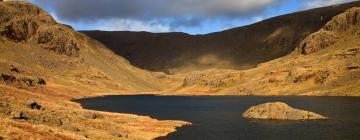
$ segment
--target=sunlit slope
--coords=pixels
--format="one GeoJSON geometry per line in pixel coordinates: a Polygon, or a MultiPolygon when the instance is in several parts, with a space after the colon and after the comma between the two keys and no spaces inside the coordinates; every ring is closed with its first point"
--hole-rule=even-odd
{"type": "Polygon", "coordinates": [[[71,27],[57,23],[50,15],[30,3],[20,2],[1,2],[0,5],[0,57],[0,73],[23,77],[23,76],[34,77],[42,77],[45,81],[58,84],[70,86],[81,89],[87,89],[97,91],[117,90],[128,91],[153,91],[160,90],[162,86],[154,75],[146,71],[131,66],[128,61],[117,55],[105,47],[100,43],[84,35],[73,30],[71,27]],[[19,72],[14,72],[10,70],[13,67],[19,69],[19,72]]]}
{"type": "Polygon", "coordinates": [[[211,70],[191,73],[185,77],[183,84],[172,91],[166,93],[171,93],[175,91],[182,94],[194,94],[239,95],[304,95],[327,96],[360,96],[360,8],[352,8],[336,16],[324,25],[321,29],[305,38],[292,53],[284,57],[260,64],[255,68],[248,70],[241,71],[231,70],[211,70]]]}

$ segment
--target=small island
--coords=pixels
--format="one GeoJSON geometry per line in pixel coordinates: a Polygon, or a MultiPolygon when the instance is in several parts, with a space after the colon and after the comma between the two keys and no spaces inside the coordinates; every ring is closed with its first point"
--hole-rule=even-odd
{"type": "Polygon", "coordinates": [[[250,107],[246,112],[241,115],[246,118],[257,119],[261,119],[280,120],[321,120],[326,119],[328,118],[313,112],[297,109],[293,108],[286,104],[281,102],[275,102],[271,103],[266,103],[255,106],[250,107]]]}

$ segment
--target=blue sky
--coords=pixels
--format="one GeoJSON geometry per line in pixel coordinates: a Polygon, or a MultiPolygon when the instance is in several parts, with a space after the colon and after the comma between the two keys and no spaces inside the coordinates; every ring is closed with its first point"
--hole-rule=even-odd
{"type": "Polygon", "coordinates": [[[138,31],[161,32],[183,32],[191,34],[204,34],[246,25],[251,24],[269,18],[298,11],[319,7],[348,2],[353,0],[100,0],[28,0],[38,5],[51,14],[59,22],[70,25],[77,30],[96,30],[119,31],[138,31]]]}

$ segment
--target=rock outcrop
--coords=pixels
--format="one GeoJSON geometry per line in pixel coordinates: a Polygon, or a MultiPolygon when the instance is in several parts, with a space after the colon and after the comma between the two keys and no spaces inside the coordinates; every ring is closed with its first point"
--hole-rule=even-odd
{"type": "Polygon", "coordinates": [[[352,34],[359,35],[360,33],[359,29],[360,21],[360,9],[359,7],[355,7],[350,9],[343,13],[336,16],[324,26],[321,30],[310,35],[303,40],[300,44],[301,53],[305,55],[311,54],[319,51],[332,45],[336,43],[338,39],[339,38],[337,34],[340,34],[344,32],[349,32],[352,34]]]}
{"type": "Polygon", "coordinates": [[[0,24],[0,34],[9,40],[19,43],[23,42],[36,41],[40,47],[50,51],[56,54],[77,57],[79,56],[80,47],[80,43],[74,39],[75,35],[71,33],[72,30],[63,29],[69,27],[61,24],[57,24],[54,19],[45,12],[37,7],[29,3],[22,3],[10,2],[6,5],[0,5],[0,13],[5,14],[5,15],[0,16],[0,20],[4,25],[2,28],[0,24]],[[23,15],[27,15],[26,17],[23,15]]]}
{"type": "Polygon", "coordinates": [[[355,7],[350,9],[345,12],[334,17],[331,21],[327,23],[323,29],[327,30],[328,31],[343,32],[350,31],[354,33],[358,33],[359,32],[360,22],[360,7],[355,7]]]}
{"type": "Polygon", "coordinates": [[[303,110],[293,108],[284,103],[279,102],[276,102],[272,103],[266,103],[251,107],[244,113],[243,112],[243,117],[247,118],[258,119],[262,119],[281,120],[316,120],[327,119],[327,117],[311,112],[303,110]]]}
{"type": "Polygon", "coordinates": [[[305,55],[307,55],[318,51],[328,47],[332,45],[337,42],[338,37],[332,32],[324,30],[319,31],[309,36],[302,41],[300,45],[301,47],[301,53],[305,55]]]}

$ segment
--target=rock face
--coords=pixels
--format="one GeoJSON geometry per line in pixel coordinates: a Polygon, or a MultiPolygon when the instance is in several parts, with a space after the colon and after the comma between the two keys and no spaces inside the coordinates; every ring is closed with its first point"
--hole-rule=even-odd
{"type": "Polygon", "coordinates": [[[337,42],[338,37],[333,33],[329,31],[322,30],[320,31],[315,33],[309,36],[303,41],[302,41],[300,45],[301,47],[301,53],[305,55],[307,55],[318,51],[328,47],[332,45],[337,42]]]}
{"type": "Polygon", "coordinates": [[[69,27],[59,24],[57,24],[54,19],[50,16],[44,11],[33,5],[29,3],[24,3],[10,2],[6,4],[0,5],[0,13],[6,15],[0,17],[1,24],[0,27],[0,34],[7,39],[18,43],[22,42],[26,42],[37,41],[40,47],[50,51],[56,54],[77,57],[79,56],[79,52],[81,47],[81,43],[75,39],[76,37],[72,30],[66,29],[69,27]]]}
{"type": "Polygon", "coordinates": [[[349,9],[345,12],[334,17],[333,20],[332,20],[325,25],[324,29],[328,31],[342,32],[346,32],[349,31],[353,33],[357,33],[359,32],[360,20],[360,7],[355,7],[350,9],[349,9]]]}
{"type": "Polygon", "coordinates": [[[310,35],[303,40],[300,44],[301,53],[305,55],[311,54],[319,51],[332,45],[336,43],[339,37],[338,38],[337,34],[346,32],[350,32],[352,34],[359,34],[360,16],[360,9],[359,7],[355,7],[350,9],[349,9],[345,12],[336,16],[324,26],[321,30],[310,35]]]}
{"type": "Polygon", "coordinates": [[[243,117],[247,118],[258,119],[262,119],[281,120],[314,120],[327,119],[327,118],[321,115],[311,112],[303,110],[293,108],[284,103],[279,102],[275,102],[273,103],[266,103],[251,107],[244,113],[243,112],[243,117]]]}

